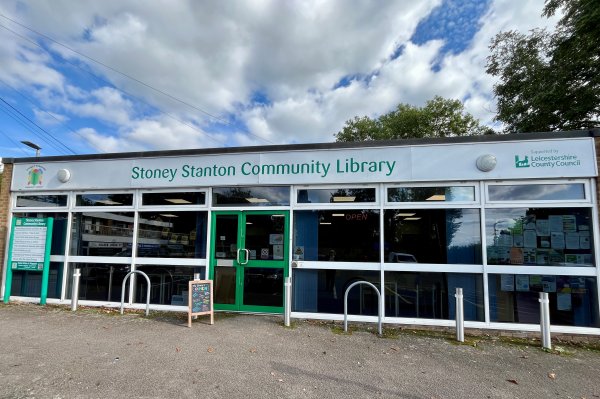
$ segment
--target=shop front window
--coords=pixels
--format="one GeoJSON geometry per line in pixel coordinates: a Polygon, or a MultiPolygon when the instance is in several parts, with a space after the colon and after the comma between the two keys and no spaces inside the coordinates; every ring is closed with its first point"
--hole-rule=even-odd
{"type": "MultiPolygon", "coordinates": [[[[367,281],[373,284],[379,289],[380,285],[380,273],[374,271],[295,269],[293,279],[293,311],[300,312],[344,314],[344,296],[347,288],[356,281],[367,281]]],[[[378,312],[378,300],[376,292],[367,285],[362,284],[353,287],[349,292],[348,299],[348,314],[376,316],[378,312]]]]}
{"type": "Polygon", "coordinates": [[[475,201],[475,188],[472,186],[441,186],[437,187],[406,187],[388,188],[388,202],[469,202],[475,201]]]}
{"type": "Polygon", "coordinates": [[[72,234],[71,255],[86,256],[119,256],[130,257],[133,236],[134,216],[134,212],[84,212],[82,213],[73,213],[72,226],[72,234]]]}
{"type": "Polygon", "coordinates": [[[589,267],[594,266],[591,208],[511,208],[509,209],[490,209],[486,211],[487,259],[489,265],[525,265],[548,266],[585,266],[589,267]]]}
{"type": "Polygon", "coordinates": [[[133,194],[82,194],[76,196],[76,206],[92,206],[96,207],[107,206],[129,206],[133,205],[133,194]]]}
{"type": "Polygon", "coordinates": [[[286,206],[290,204],[290,188],[286,186],[277,187],[261,186],[259,187],[219,187],[213,188],[213,192],[212,196],[213,206],[286,206]]]}
{"type": "MultiPolygon", "coordinates": [[[[116,265],[104,264],[80,263],[78,264],[71,264],[70,271],[71,276],[76,268],[80,268],[79,293],[78,300],[86,300],[112,302],[121,302],[122,283],[126,275],[131,270],[129,265],[124,265],[114,264],[116,265]]],[[[71,299],[72,291],[72,278],[67,279],[68,284],[67,291],[67,299],[71,299]]],[[[125,294],[125,301],[128,300],[129,285],[127,282],[125,294]]],[[[137,278],[144,278],[140,276],[137,278]]]]}
{"type": "Polygon", "coordinates": [[[585,187],[583,183],[574,183],[572,184],[537,184],[515,185],[490,185],[488,189],[489,201],[542,201],[577,200],[585,200],[585,187]]]}
{"type": "Polygon", "coordinates": [[[385,317],[400,317],[438,319],[455,319],[456,301],[454,296],[457,288],[462,288],[464,297],[464,319],[470,321],[484,321],[483,284],[482,275],[474,274],[444,273],[393,272],[386,272],[384,288],[385,302],[385,317]]]}
{"type": "Polygon", "coordinates": [[[384,221],[385,261],[389,263],[423,263],[446,264],[482,264],[481,251],[480,216],[479,210],[475,209],[385,209],[384,221]]]}
{"type": "Polygon", "coordinates": [[[489,274],[488,279],[490,298],[490,320],[496,322],[540,324],[540,315],[539,292],[547,292],[550,302],[550,325],[576,326],[581,327],[600,327],[596,278],[592,277],[574,276],[536,275],[489,274]]]}
{"type": "MultiPolygon", "coordinates": [[[[37,298],[41,296],[42,273],[41,271],[20,271],[14,270],[12,275],[11,296],[33,297],[37,298]]],[[[60,298],[63,275],[63,262],[50,262],[48,284],[47,298],[60,298]]]]}
{"type": "Polygon", "coordinates": [[[380,258],[379,249],[380,212],[376,210],[341,209],[337,210],[322,210],[296,211],[294,215],[295,226],[294,231],[294,248],[293,257],[297,260],[315,261],[368,262],[379,262],[380,258]]]}
{"type": "Polygon", "coordinates": [[[67,204],[67,195],[18,195],[16,202],[16,207],[65,207],[67,204]]]}
{"type": "Polygon", "coordinates": [[[162,192],[158,193],[142,193],[142,206],[185,206],[204,205],[206,202],[206,196],[205,192],[162,192]]]}
{"type": "Polygon", "coordinates": [[[42,218],[52,217],[53,219],[52,238],[50,255],[65,255],[65,246],[68,227],[68,217],[67,213],[31,212],[13,213],[13,217],[42,218]]]}
{"type": "MultiPolygon", "coordinates": [[[[198,268],[182,266],[140,266],[137,270],[144,272],[149,278],[151,283],[150,298],[150,303],[163,305],[188,306],[189,292],[188,293],[189,281],[194,280],[194,273],[200,273],[202,280],[205,267],[198,267],[198,268]]],[[[139,274],[136,276],[135,295],[134,303],[146,303],[147,291],[147,282],[145,278],[139,274]]]]}
{"type": "Polygon", "coordinates": [[[161,212],[139,212],[139,218],[137,256],[144,257],[189,258],[206,258],[206,250],[207,212],[159,211],[161,212]]]}
{"type": "Polygon", "coordinates": [[[375,188],[333,188],[331,189],[299,189],[297,193],[297,202],[300,203],[374,203],[376,200],[376,192],[375,188]]]}

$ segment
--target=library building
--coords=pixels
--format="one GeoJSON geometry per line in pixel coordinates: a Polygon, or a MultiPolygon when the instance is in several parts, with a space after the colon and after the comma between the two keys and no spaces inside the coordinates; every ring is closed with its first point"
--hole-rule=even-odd
{"type": "MultiPolygon", "coordinates": [[[[386,325],[454,326],[456,288],[463,288],[465,328],[540,331],[540,292],[548,292],[552,332],[600,335],[598,180],[597,150],[600,146],[600,129],[576,131],[352,143],[304,144],[2,159],[5,164],[0,191],[0,252],[2,272],[1,295],[7,301],[70,305],[74,270],[80,269],[77,296],[79,305],[119,307],[124,277],[131,271],[143,271],[150,279],[150,309],[187,312],[189,282],[196,275],[213,281],[215,310],[267,314],[283,314],[286,302],[292,318],[343,320],[345,290],[354,283],[365,280],[380,289],[380,296],[367,284],[357,285],[347,294],[349,320],[377,323],[380,310],[386,325]],[[289,276],[292,289],[283,289],[289,276]],[[20,240],[12,239],[18,228],[20,240]]],[[[147,298],[147,280],[136,273],[125,283],[125,308],[145,308],[147,298]]]]}

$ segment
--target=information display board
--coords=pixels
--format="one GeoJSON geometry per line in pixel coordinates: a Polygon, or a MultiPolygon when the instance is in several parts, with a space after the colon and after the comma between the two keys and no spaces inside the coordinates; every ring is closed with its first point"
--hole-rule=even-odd
{"type": "Polygon", "coordinates": [[[13,271],[42,272],[42,281],[40,297],[40,304],[46,304],[49,269],[50,251],[52,235],[53,218],[20,218],[18,217],[13,219],[9,248],[4,300],[5,304],[9,301],[12,283],[12,275],[13,271]]]}
{"type": "Polygon", "coordinates": [[[188,327],[191,327],[192,316],[205,315],[210,314],[210,325],[214,324],[213,292],[213,284],[212,280],[193,280],[189,282],[188,313],[188,327]]]}

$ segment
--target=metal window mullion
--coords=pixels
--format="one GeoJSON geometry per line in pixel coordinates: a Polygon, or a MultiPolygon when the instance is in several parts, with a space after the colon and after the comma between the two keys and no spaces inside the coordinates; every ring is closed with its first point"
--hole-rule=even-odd
{"type": "Polygon", "coordinates": [[[593,178],[591,180],[590,189],[591,193],[592,207],[592,230],[593,234],[594,256],[594,261],[596,272],[596,284],[595,282],[597,296],[596,311],[600,313],[600,291],[598,288],[600,281],[600,267],[598,267],[598,262],[600,254],[599,242],[600,240],[599,234],[600,228],[598,225],[599,216],[598,209],[598,200],[596,192],[596,183],[593,178]]]}
{"type": "MultiPolygon", "coordinates": [[[[482,195],[480,203],[480,224],[481,244],[483,272],[482,276],[484,307],[484,321],[487,326],[490,322],[490,305],[489,294],[487,262],[487,246],[486,223],[486,210],[485,206],[487,195],[482,195]]],[[[482,180],[479,185],[480,189],[480,193],[486,194],[485,188],[485,184],[482,180]]]]}
{"type": "Polygon", "coordinates": [[[378,303],[380,307],[379,313],[384,321],[386,317],[385,312],[385,272],[384,268],[385,254],[384,241],[385,243],[384,230],[384,221],[385,217],[384,212],[384,205],[385,191],[386,189],[384,184],[379,184],[379,188],[378,192],[379,198],[379,216],[380,254],[380,299],[378,303]]]}
{"type": "MultiPolygon", "coordinates": [[[[138,229],[139,215],[139,211],[135,209],[134,214],[134,218],[132,244],[132,256],[130,272],[136,270],[137,244],[138,229]]],[[[129,283],[129,305],[133,304],[134,296],[135,292],[136,274],[138,273],[132,273],[129,283]]]]}
{"type": "Polygon", "coordinates": [[[61,295],[60,300],[65,302],[69,275],[70,265],[70,251],[72,232],[72,226],[73,214],[72,210],[69,210],[67,220],[67,230],[65,246],[65,258],[63,266],[63,279],[61,289],[61,295]]]}

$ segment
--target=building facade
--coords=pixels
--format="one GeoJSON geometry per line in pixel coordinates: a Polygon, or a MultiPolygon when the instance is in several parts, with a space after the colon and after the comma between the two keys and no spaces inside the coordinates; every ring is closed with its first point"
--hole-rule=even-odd
{"type": "MultiPolygon", "coordinates": [[[[549,292],[552,330],[558,332],[600,334],[598,246],[598,130],[587,131],[406,141],[276,146],[12,159],[6,161],[0,199],[3,270],[2,292],[4,296],[11,219],[21,217],[53,217],[48,303],[70,303],[73,269],[81,269],[79,303],[99,306],[120,304],[122,278],[131,270],[145,271],[151,281],[151,308],[185,311],[188,282],[197,273],[214,280],[216,310],[282,314],[284,305],[284,277],[292,277],[291,317],[341,320],[345,288],[357,281],[369,281],[383,293],[381,306],[374,291],[361,284],[350,292],[348,302],[351,320],[376,321],[380,305],[386,323],[452,326],[455,315],[454,290],[463,287],[466,327],[539,331],[539,292],[549,292]]],[[[10,300],[39,301],[41,273],[33,271],[13,271],[10,300]]],[[[131,307],[142,307],[146,300],[146,280],[138,277],[126,286],[126,304],[131,307]]]]}

